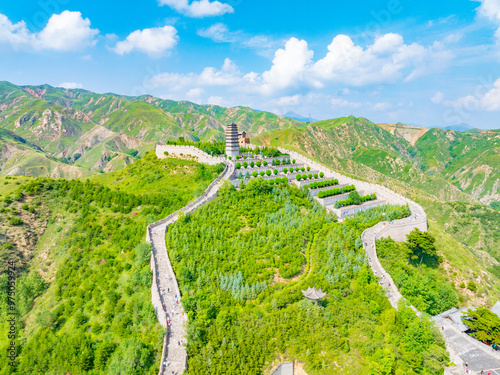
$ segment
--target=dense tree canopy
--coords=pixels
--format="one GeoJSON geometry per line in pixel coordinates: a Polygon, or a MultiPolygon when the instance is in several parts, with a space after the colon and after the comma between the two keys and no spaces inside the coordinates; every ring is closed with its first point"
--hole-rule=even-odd
{"type": "Polygon", "coordinates": [[[386,206],[367,211],[340,224],[298,188],[286,185],[275,186],[262,179],[254,179],[238,192],[229,185],[220,192],[218,198],[170,227],[165,238],[182,293],[182,303],[188,314],[188,374],[260,374],[273,359],[282,354],[305,363],[307,374],[404,374],[411,370],[423,374],[440,374],[447,360],[443,344],[427,318],[417,318],[411,309],[403,307],[397,312],[391,307],[367,264],[360,236],[363,230],[384,218],[397,219],[409,214],[407,207],[386,206]],[[328,294],[320,305],[304,299],[301,291],[309,286],[321,287],[328,294]]]}

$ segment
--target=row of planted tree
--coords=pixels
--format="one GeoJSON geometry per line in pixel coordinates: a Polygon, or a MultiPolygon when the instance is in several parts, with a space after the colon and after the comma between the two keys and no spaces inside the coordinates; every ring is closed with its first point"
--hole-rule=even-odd
{"type": "MultiPolygon", "coordinates": [[[[250,167],[251,168],[264,166],[264,167],[268,165],[268,161],[264,160],[259,160],[253,161],[253,160],[249,162],[245,161],[241,162],[236,162],[235,164],[235,168],[240,169],[241,167],[246,168],[250,167]]],[[[274,159],[271,163],[272,166],[284,165],[295,164],[295,159],[293,159],[290,163],[290,159],[284,159],[282,160],[278,159],[274,159]]],[[[290,171],[294,169],[294,167],[290,167],[290,171]]],[[[309,169],[307,170],[310,170],[310,166],[309,169]]]]}

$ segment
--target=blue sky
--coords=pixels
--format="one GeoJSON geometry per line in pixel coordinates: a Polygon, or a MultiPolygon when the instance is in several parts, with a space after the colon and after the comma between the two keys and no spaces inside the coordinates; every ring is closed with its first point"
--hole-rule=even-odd
{"type": "Polygon", "coordinates": [[[297,1],[227,0],[146,0],[140,1],[21,0],[14,2],[3,2],[0,6],[0,78],[20,85],[49,83],[54,86],[79,87],[100,93],[111,92],[127,95],[149,94],[164,98],[227,106],[243,105],[280,114],[292,111],[318,119],[333,118],[350,114],[366,117],[375,122],[400,122],[429,126],[446,126],[464,122],[483,129],[500,127],[500,0],[444,0],[440,1],[386,0],[347,2],[335,0],[297,1]]]}

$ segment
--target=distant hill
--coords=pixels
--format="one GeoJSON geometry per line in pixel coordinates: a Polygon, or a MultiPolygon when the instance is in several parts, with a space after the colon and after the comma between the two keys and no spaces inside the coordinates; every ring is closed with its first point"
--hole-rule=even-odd
{"type": "Polygon", "coordinates": [[[316,122],[319,121],[315,119],[310,117],[306,117],[296,113],[292,111],[286,112],[283,116],[288,118],[303,122],[316,122]]]}
{"type": "Polygon", "coordinates": [[[9,131],[32,145],[32,150],[27,152],[25,147],[18,143],[16,147],[25,150],[22,158],[19,152],[13,153],[13,142],[7,150],[4,140],[0,150],[0,174],[34,174],[34,169],[26,166],[23,160],[31,158],[27,153],[32,153],[52,160],[35,175],[61,175],[66,177],[100,171],[111,171],[120,169],[133,161],[136,155],[140,156],[154,147],[155,143],[163,143],[181,136],[193,140],[223,139],[226,124],[233,122],[253,136],[269,130],[305,126],[306,124],[289,118],[262,111],[255,111],[246,107],[227,108],[213,105],[200,105],[185,101],[164,100],[150,96],[132,97],[113,94],[97,94],[86,90],[57,88],[48,85],[34,86],[17,86],[8,82],[0,82],[0,128],[9,131]]]}
{"type": "Polygon", "coordinates": [[[457,131],[460,132],[464,132],[473,130],[477,130],[482,131],[471,126],[465,123],[460,123],[458,124],[452,125],[445,127],[444,128],[444,129],[457,131]]]}

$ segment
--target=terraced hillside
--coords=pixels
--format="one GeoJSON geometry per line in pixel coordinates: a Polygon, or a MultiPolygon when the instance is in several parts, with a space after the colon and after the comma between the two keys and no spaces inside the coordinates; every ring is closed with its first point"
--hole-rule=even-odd
{"type": "Polygon", "coordinates": [[[278,130],[267,132],[251,140],[256,144],[280,146],[295,150],[344,173],[368,181],[382,184],[420,203],[425,209],[433,223],[432,227],[449,241],[466,248],[480,266],[481,271],[468,269],[464,272],[463,260],[449,256],[449,277],[457,280],[457,287],[461,284],[458,280],[472,280],[484,286],[484,290],[470,295],[470,299],[485,298],[491,287],[487,280],[497,273],[496,266],[500,260],[500,237],[496,223],[500,221],[500,212],[488,206],[500,200],[500,192],[498,188],[498,175],[500,167],[498,162],[500,135],[494,131],[472,134],[455,132],[451,130],[431,129],[418,136],[409,134],[414,130],[393,131],[386,126],[379,126],[365,119],[350,117],[314,123],[300,129],[278,130]]]}

